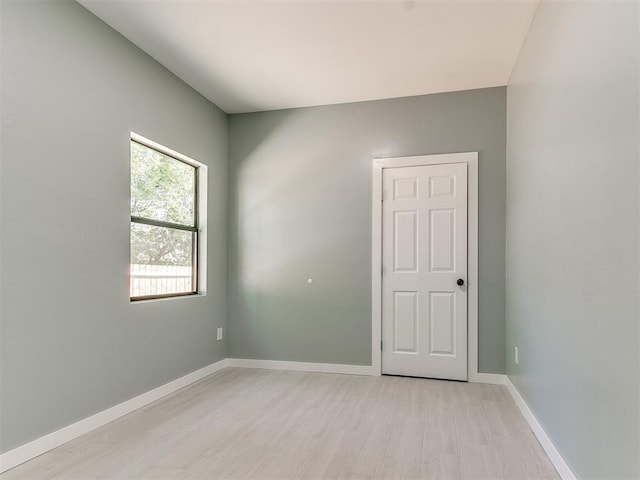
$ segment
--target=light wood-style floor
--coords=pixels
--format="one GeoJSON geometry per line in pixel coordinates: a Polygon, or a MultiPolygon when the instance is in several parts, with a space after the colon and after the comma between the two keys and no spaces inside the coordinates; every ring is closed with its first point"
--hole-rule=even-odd
{"type": "Polygon", "coordinates": [[[193,385],[45,454],[2,475],[2,479],[369,479],[558,479],[556,472],[512,400],[506,387],[401,377],[369,377],[229,368],[221,371],[193,385]]]}

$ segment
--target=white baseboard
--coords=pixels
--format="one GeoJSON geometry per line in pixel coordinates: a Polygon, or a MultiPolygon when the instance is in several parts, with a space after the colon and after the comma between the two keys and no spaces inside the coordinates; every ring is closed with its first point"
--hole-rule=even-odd
{"type": "Polygon", "coordinates": [[[95,429],[132,412],[220,370],[227,366],[227,359],[223,359],[140,395],[51,433],[0,455],[0,473],[8,470],[95,429]]]}
{"type": "MultiPolygon", "coordinates": [[[[381,374],[372,366],[351,365],[343,364],[334,364],[307,362],[284,361],[249,359],[227,358],[227,367],[248,368],[279,370],[298,371],[320,373],[349,374],[355,375],[378,376],[381,374]]],[[[469,375],[469,382],[476,383],[482,383],[500,385],[506,385],[507,376],[503,374],[477,373],[469,375]]]]}
{"type": "Polygon", "coordinates": [[[544,430],[527,404],[524,400],[515,386],[507,376],[506,381],[506,385],[514,400],[535,435],[560,476],[564,480],[576,480],[576,476],[564,460],[549,437],[544,430]]]}
{"type": "Polygon", "coordinates": [[[499,385],[505,385],[507,381],[507,376],[503,374],[481,373],[471,373],[469,376],[469,382],[476,383],[481,383],[499,385]]]}
{"type": "Polygon", "coordinates": [[[339,364],[333,364],[306,362],[280,361],[269,360],[227,358],[227,367],[252,368],[260,369],[283,370],[309,372],[360,375],[376,376],[380,373],[374,371],[374,367],[370,366],[339,364]]]}

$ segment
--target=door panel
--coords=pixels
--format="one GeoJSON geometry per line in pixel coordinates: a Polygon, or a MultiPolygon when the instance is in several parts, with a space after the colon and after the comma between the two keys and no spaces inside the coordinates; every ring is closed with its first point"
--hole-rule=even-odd
{"type": "Polygon", "coordinates": [[[430,305],[429,320],[430,354],[455,356],[455,292],[429,292],[429,307],[430,305]]]}
{"type": "Polygon", "coordinates": [[[394,272],[416,272],[418,267],[417,261],[418,251],[417,253],[418,237],[418,211],[400,211],[394,213],[394,272]]]}
{"type": "Polygon", "coordinates": [[[417,353],[418,316],[417,313],[417,292],[394,292],[394,352],[417,353]]]}
{"type": "Polygon", "coordinates": [[[467,277],[467,163],[383,169],[383,217],[382,340],[382,373],[463,380],[467,380],[467,297],[466,286],[457,286],[456,281],[467,277]]]}
{"type": "Polygon", "coordinates": [[[455,272],[455,209],[438,209],[429,211],[430,221],[430,236],[429,240],[430,266],[429,270],[432,272],[455,272]]]}

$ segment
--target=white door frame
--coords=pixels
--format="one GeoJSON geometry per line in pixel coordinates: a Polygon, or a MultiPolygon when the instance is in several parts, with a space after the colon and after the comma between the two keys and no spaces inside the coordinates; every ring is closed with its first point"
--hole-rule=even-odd
{"type": "Polygon", "coordinates": [[[374,374],[382,375],[381,333],[382,329],[382,196],[383,192],[382,173],[384,168],[393,168],[443,164],[468,163],[468,315],[467,319],[468,325],[468,379],[472,382],[483,382],[492,383],[491,374],[478,374],[478,152],[458,153],[387,158],[378,158],[373,160],[372,190],[372,369],[374,374]]]}

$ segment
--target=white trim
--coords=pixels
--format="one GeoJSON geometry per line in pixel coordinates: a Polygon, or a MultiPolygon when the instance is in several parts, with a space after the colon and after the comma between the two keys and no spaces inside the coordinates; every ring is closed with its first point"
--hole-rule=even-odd
{"type": "Polygon", "coordinates": [[[492,383],[473,379],[478,377],[478,152],[458,153],[374,159],[372,177],[372,367],[378,376],[382,373],[381,356],[382,302],[382,281],[381,277],[382,263],[382,172],[384,168],[393,168],[441,164],[468,163],[468,353],[468,377],[471,382],[492,383]]]}
{"type": "Polygon", "coordinates": [[[507,376],[503,374],[481,373],[476,373],[469,376],[469,382],[474,383],[479,383],[499,385],[506,385],[507,380],[507,376]]]}
{"type": "MultiPolygon", "coordinates": [[[[281,370],[323,373],[348,374],[353,375],[376,376],[380,375],[379,371],[373,366],[368,366],[341,364],[332,364],[308,362],[280,361],[270,360],[249,359],[227,358],[227,367],[264,369],[275,370],[281,370]]],[[[469,377],[469,382],[501,385],[505,385],[507,377],[502,374],[478,373],[469,377]]]]}
{"type": "Polygon", "coordinates": [[[112,407],[39,438],[0,455],[0,473],[4,472],[93,430],[132,412],[214,373],[227,366],[227,359],[223,359],[156,388],[112,407]]]}
{"type": "Polygon", "coordinates": [[[506,386],[518,407],[549,458],[560,476],[564,480],[575,480],[577,478],[560,454],[550,438],[546,433],[527,404],[524,400],[515,386],[511,381],[509,377],[506,377],[506,386]]]}
{"type": "Polygon", "coordinates": [[[336,364],[306,362],[284,361],[247,359],[227,358],[227,367],[250,368],[276,370],[283,370],[322,373],[359,375],[374,376],[380,374],[371,366],[336,364]]]}

